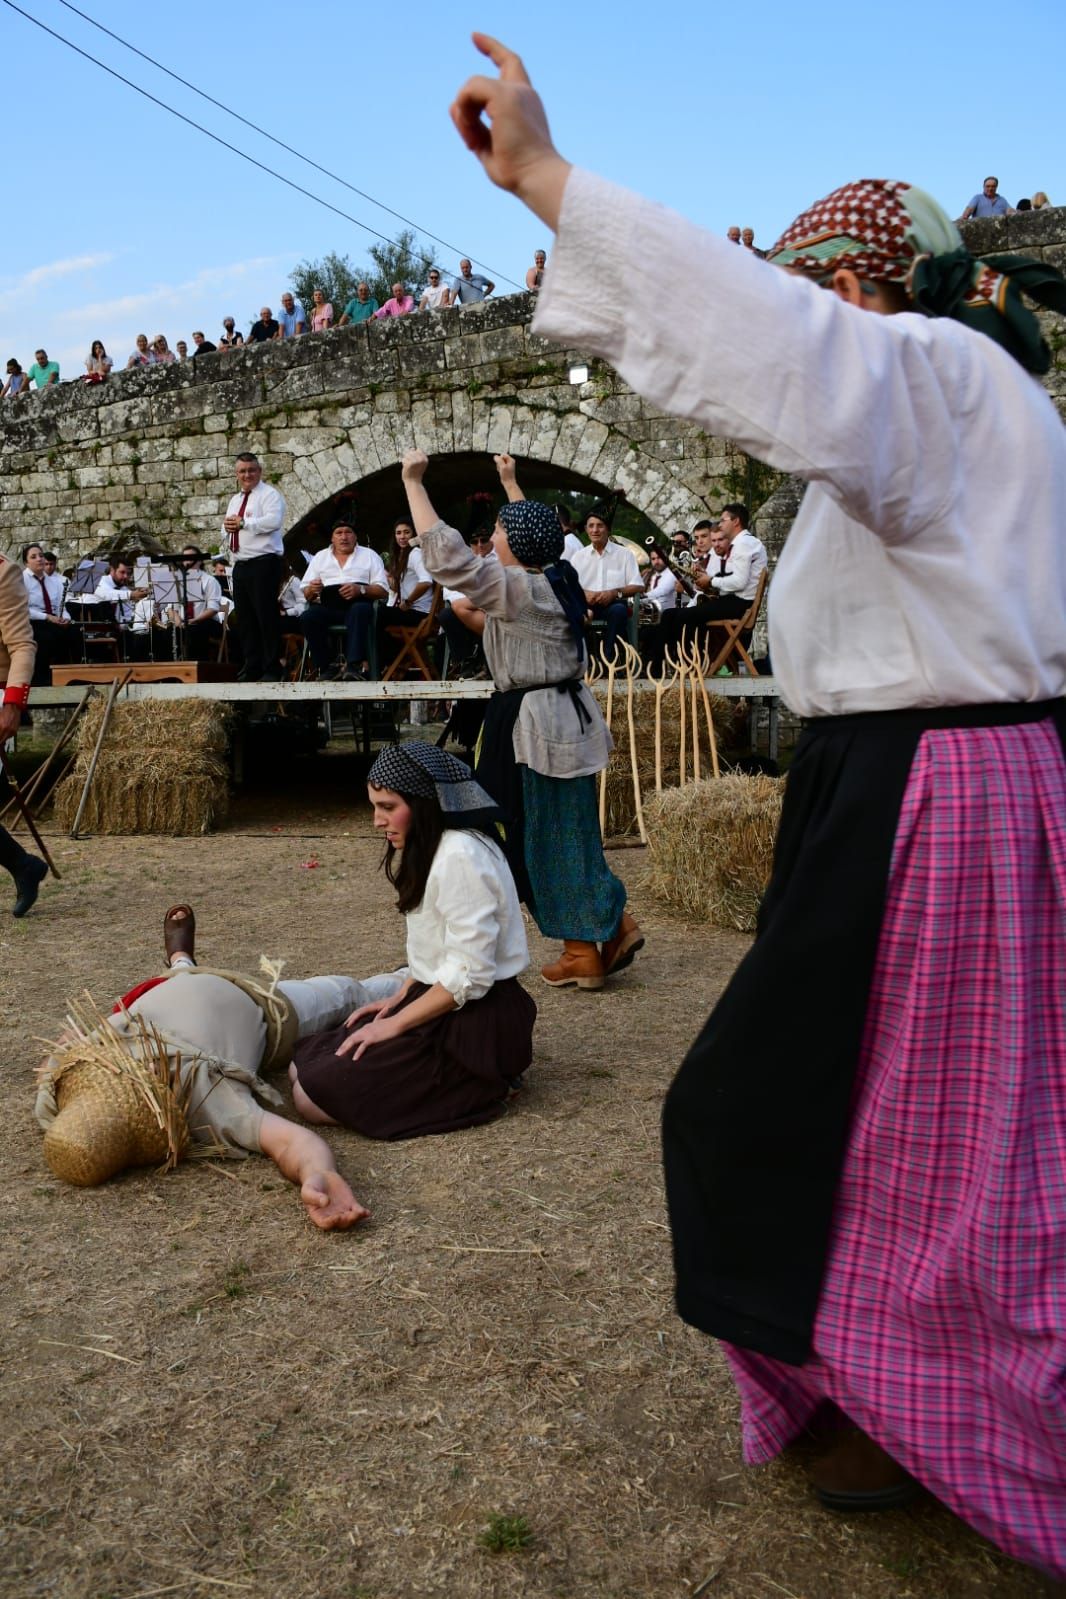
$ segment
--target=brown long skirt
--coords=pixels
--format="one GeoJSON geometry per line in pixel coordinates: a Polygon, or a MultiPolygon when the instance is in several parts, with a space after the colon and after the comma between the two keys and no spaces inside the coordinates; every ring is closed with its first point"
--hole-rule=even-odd
{"type": "MultiPolygon", "coordinates": [[[[318,1108],[341,1124],[374,1139],[396,1140],[447,1132],[487,1122],[499,1114],[513,1085],[530,1064],[536,1005],[515,977],[497,981],[485,996],[380,1043],[372,1044],[358,1061],[335,1055],[347,1032],[345,1025],[304,1038],[295,1046],[294,1057],[299,1085],[318,1108]]],[[[399,1010],[427,991],[429,985],[414,983],[399,1010]]]]}

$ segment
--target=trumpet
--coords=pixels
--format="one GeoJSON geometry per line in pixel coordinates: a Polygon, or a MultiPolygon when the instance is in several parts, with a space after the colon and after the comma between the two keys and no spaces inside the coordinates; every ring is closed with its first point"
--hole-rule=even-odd
{"type": "Polygon", "coordinates": [[[672,555],[660,540],[652,535],[645,537],[645,545],[649,550],[654,549],[660,554],[669,570],[677,579],[686,595],[690,598],[694,598],[696,594],[696,587],[687,572],[673,559],[672,555]]]}

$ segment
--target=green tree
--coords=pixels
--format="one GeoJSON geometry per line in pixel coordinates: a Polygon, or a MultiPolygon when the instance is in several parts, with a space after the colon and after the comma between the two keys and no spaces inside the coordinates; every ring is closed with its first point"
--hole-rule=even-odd
{"type": "Polygon", "coordinates": [[[354,265],[349,256],[331,252],[318,260],[302,261],[294,268],[290,278],[292,292],[310,313],[315,288],[322,288],[334,309],[335,318],[339,319],[345,305],[354,295],[358,283],[366,281],[374,298],[382,305],[391,295],[393,283],[403,281],[412,293],[424,286],[429,268],[435,263],[433,253],[410,229],[404,229],[394,242],[379,242],[369,247],[370,262],[363,266],[354,265]]]}

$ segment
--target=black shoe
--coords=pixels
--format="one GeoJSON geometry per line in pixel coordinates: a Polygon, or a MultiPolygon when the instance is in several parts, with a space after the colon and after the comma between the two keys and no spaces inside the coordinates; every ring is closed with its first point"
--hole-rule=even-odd
{"type": "Polygon", "coordinates": [[[12,913],[14,917],[21,918],[25,916],[37,899],[40,884],[49,872],[45,862],[37,856],[27,854],[22,866],[13,873],[17,896],[12,913]]]}

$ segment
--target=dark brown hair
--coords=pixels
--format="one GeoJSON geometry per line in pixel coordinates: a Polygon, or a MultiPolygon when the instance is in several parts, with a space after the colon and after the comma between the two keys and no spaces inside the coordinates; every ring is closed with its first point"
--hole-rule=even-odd
{"type": "Polygon", "coordinates": [[[382,863],[387,878],[397,891],[397,908],[404,914],[417,908],[422,901],[430,869],[444,830],[442,812],[436,798],[414,795],[402,795],[411,812],[411,822],[403,848],[399,852],[391,842],[387,843],[382,863]]]}

